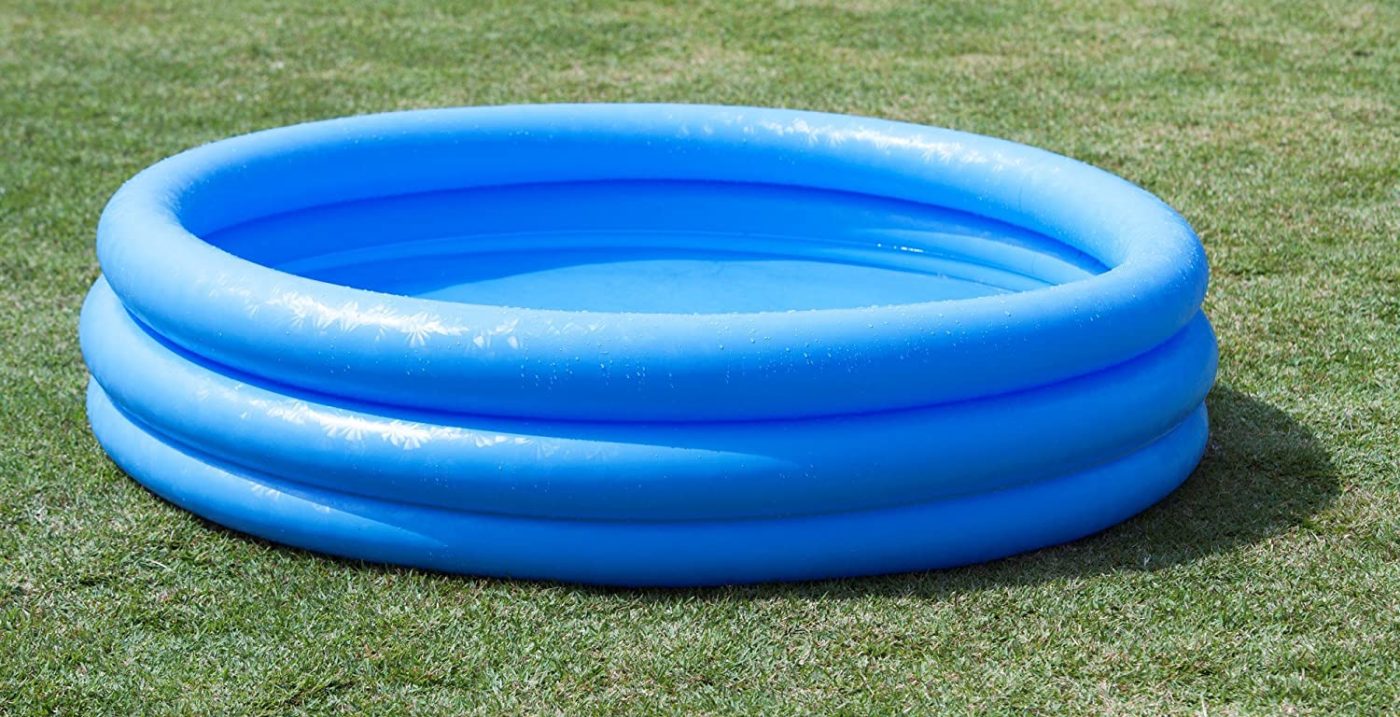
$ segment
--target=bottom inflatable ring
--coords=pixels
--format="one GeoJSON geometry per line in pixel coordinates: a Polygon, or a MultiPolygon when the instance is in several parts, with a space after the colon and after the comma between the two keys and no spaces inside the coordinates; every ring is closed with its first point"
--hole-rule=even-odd
{"type": "Polygon", "coordinates": [[[118,465],[159,496],[214,522],[276,542],[351,558],[453,572],[616,585],[680,586],[827,578],[951,567],[984,561],[1073,540],[1100,531],[1151,506],[1183,482],[1200,459],[1208,437],[1205,406],[1149,446],[1093,469],[1006,489],[893,508],[784,518],[711,521],[566,520],[455,511],[353,495],[275,479],[217,461],[148,430],[115,407],[97,383],[89,384],[88,413],[96,436],[118,465]]]}

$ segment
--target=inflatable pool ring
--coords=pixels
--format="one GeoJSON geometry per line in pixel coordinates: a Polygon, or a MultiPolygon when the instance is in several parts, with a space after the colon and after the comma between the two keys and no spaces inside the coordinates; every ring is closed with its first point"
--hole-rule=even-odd
{"type": "Polygon", "coordinates": [[[128,181],[106,207],[97,233],[101,276],[83,306],[80,334],[90,373],[88,412],[96,436],[118,465],[157,494],[217,523],[276,541],[336,555],[456,572],[625,585],[692,585],[859,575],[963,565],[1072,540],[1113,525],[1157,502],[1190,474],[1206,445],[1204,398],[1215,377],[1216,343],[1200,308],[1208,278],[1202,246],[1182,217],[1148,193],[1110,174],[1048,152],[992,138],[880,120],[797,111],[677,105],[540,105],[389,113],[292,126],[216,142],[164,160],[128,181]]]}

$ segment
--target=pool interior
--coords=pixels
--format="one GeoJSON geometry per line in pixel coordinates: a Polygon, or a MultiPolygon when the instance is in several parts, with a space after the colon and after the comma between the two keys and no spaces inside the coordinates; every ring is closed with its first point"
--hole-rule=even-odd
{"type": "Polygon", "coordinates": [[[648,181],[604,181],[502,186],[396,196],[306,208],[203,233],[208,242],[245,259],[300,276],[372,291],[466,303],[556,310],[661,313],[718,313],[853,308],[959,299],[1029,290],[1087,278],[1106,269],[1101,263],[1059,241],[999,221],[929,205],[819,189],[718,182],[648,181]]]}

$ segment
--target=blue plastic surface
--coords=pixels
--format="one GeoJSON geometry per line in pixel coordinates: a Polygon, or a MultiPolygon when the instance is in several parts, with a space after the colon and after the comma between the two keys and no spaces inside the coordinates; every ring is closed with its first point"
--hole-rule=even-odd
{"type": "Polygon", "coordinates": [[[1178,214],[1138,187],[1089,166],[1023,145],[957,132],[848,116],[745,108],[659,105],[583,105],[452,109],[376,115],[281,128],[207,145],[162,161],[127,183],[108,204],[97,233],[102,272],[82,312],[81,343],[93,376],[88,408],[95,433],[116,462],[155,492],[214,521],[281,542],[352,557],[464,572],[621,584],[687,585],[851,575],[961,565],[1069,540],[1103,529],[1149,506],[1186,478],[1205,445],[1204,397],[1215,377],[1216,341],[1200,309],[1208,274],[1199,241],[1178,214]]]}

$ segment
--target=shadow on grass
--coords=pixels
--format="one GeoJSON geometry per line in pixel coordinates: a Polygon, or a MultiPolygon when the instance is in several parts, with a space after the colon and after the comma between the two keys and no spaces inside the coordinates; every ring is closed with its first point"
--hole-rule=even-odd
{"type": "MultiPolygon", "coordinates": [[[[1142,514],[1098,534],[1074,542],[979,565],[926,572],[784,584],[777,583],[705,588],[613,588],[515,580],[516,586],[661,602],[701,599],[837,599],[876,596],[908,596],[934,598],[998,587],[1038,584],[1063,579],[1125,572],[1161,570],[1253,544],[1296,526],[1305,525],[1336,498],[1340,486],[1329,456],[1308,429],[1275,407],[1227,387],[1217,386],[1208,397],[1211,434],[1204,460],[1181,488],[1142,514]]],[[[302,553],[308,559],[334,561],[356,570],[395,573],[425,573],[444,580],[490,580],[338,558],[299,550],[233,531],[200,518],[208,528],[280,550],[302,553]]]]}
{"type": "Polygon", "coordinates": [[[1209,398],[1211,437],[1202,463],[1182,487],[1142,514],[1098,534],[1071,543],[989,563],[955,569],[842,580],[678,590],[655,589],[639,590],[581,587],[574,589],[604,595],[643,596],[651,600],[777,598],[842,599],[874,595],[940,597],[957,593],[1122,572],[1162,570],[1257,543],[1295,526],[1304,525],[1335,500],[1340,488],[1333,464],[1314,434],[1287,414],[1264,402],[1224,386],[1216,386],[1209,398]]]}

